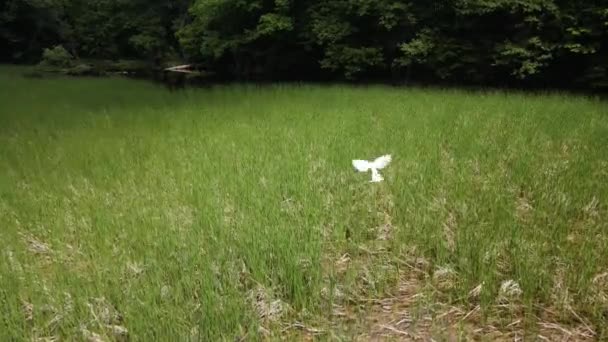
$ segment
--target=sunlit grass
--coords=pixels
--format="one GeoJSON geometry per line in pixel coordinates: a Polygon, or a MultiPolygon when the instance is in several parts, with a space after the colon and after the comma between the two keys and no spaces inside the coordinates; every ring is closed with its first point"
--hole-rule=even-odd
{"type": "Polygon", "coordinates": [[[441,302],[468,310],[479,304],[485,316],[514,321],[495,307],[504,301],[500,284],[512,279],[522,290],[508,302],[522,306],[526,321],[541,319],[538,307],[549,308],[567,324],[581,319],[598,334],[604,334],[608,307],[608,105],[600,100],[557,94],[537,95],[380,87],[312,86],[227,86],[171,92],[151,83],[121,79],[23,79],[15,69],[2,68],[0,76],[0,301],[0,340],[30,339],[34,337],[120,337],[122,327],[133,340],[261,338],[281,335],[297,322],[319,328],[327,339],[331,330],[347,335],[361,333],[333,310],[338,307],[358,317],[366,308],[352,303],[387,297],[409,275],[419,280],[419,292],[428,295],[417,307],[441,302]],[[386,153],[393,154],[393,163],[382,172],[386,182],[370,185],[368,175],[353,172],[350,161],[356,158],[370,159],[386,153]]]}

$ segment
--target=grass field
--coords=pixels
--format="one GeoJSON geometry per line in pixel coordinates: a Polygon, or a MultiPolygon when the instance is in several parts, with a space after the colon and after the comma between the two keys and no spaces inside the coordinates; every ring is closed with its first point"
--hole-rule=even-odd
{"type": "Polygon", "coordinates": [[[549,339],[599,340],[608,338],[608,104],[597,99],[560,94],[535,95],[515,93],[373,87],[321,86],[222,86],[173,92],[151,83],[122,79],[28,79],[20,77],[20,69],[1,67],[0,78],[0,340],[71,339],[101,340],[240,340],[273,339],[364,340],[385,338],[435,340],[484,338],[488,340],[549,339]],[[370,175],[353,172],[351,159],[371,159],[386,153],[394,155],[381,183],[369,183],[370,175]]]}

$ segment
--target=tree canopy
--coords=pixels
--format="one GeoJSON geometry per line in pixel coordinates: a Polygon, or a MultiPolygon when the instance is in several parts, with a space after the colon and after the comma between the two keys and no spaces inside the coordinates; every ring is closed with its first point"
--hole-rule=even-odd
{"type": "Polygon", "coordinates": [[[302,79],[307,80],[391,80],[400,81],[411,80],[495,85],[508,84],[566,85],[588,88],[608,88],[608,0],[306,0],[6,0],[0,7],[0,60],[7,62],[37,62],[45,49],[61,45],[75,58],[166,60],[178,60],[198,63],[226,78],[252,80],[302,79]]]}

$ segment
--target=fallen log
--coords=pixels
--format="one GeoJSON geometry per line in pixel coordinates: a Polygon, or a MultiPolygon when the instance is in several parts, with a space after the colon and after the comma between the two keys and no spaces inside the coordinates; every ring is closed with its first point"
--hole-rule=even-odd
{"type": "Polygon", "coordinates": [[[180,65],[167,68],[163,69],[166,71],[183,72],[187,73],[191,73],[194,71],[189,70],[187,70],[193,66],[190,64],[183,64],[185,65],[180,65]]]}

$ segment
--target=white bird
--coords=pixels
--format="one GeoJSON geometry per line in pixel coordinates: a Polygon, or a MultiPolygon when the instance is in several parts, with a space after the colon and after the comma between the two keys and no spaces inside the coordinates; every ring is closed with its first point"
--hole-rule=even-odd
{"type": "Polygon", "coordinates": [[[366,172],[371,170],[372,174],[371,182],[380,182],[384,179],[378,170],[385,168],[392,160],[391,155],[384,155],[377,158],[372,162],[365,160],[353,160],[351,165],[360,172],[366,172]]]}

